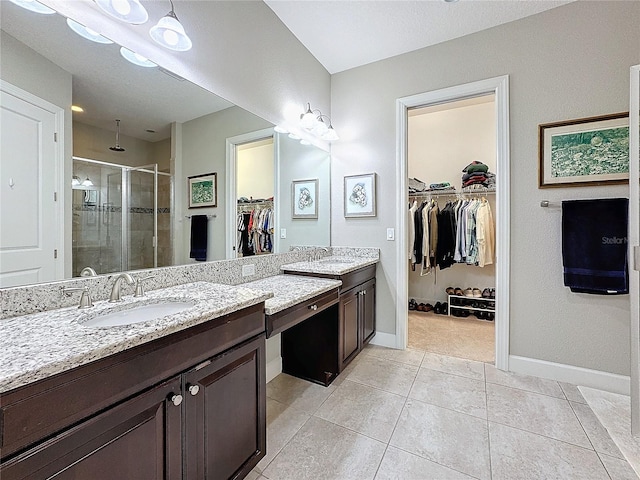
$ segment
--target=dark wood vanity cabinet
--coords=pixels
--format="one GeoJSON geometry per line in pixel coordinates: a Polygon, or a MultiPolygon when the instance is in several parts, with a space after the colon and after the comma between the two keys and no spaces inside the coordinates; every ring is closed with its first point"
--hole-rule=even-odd
{"type": "Polygon", "coordinates": [[[3,480],[56,478],[65,479],[196,479],[218,480],[244,478],[266,453],[266,425],[264,303],[204,323],[4,394],[0,411],[2,457],[0,476],[3,480]]]}

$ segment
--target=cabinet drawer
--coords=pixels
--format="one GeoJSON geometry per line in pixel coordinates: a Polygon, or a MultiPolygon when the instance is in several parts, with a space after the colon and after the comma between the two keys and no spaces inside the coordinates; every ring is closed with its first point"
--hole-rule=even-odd
{"type": "Polygon", "coordinates": [[[341,276],[342,284],[341,291],[344,292],[365,282],[371,279],[375,278],[376,270],[376,264],[351,272],[341,276]]]}
{"type": "Polygon", "coordinates": [[[267,338],[277,334],[297,324],[337,303],[339,298],[338,293],[338,287],[329,292],[319,295],[297,305],[284,310],[273,315],[266,316],[267,334],[267,338]]]}
{"type": "Polygon", "coordinates": [[[0,416],[1,445],[3,459],[32,444],[162,381],[241,342],[265,332],[264,302],[209,321],[153,341],[73,369],[3,394],[0,416]]]}

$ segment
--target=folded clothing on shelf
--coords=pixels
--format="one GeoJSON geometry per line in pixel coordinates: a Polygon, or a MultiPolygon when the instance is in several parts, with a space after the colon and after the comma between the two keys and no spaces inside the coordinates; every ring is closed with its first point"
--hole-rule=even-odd
{"type": "Polygon", "coordinates": [[[409,193],[417,193],[425,191],[426,187],[426,183],[416,178],[409,178],[408,181],[408,187],[409,193]]]}

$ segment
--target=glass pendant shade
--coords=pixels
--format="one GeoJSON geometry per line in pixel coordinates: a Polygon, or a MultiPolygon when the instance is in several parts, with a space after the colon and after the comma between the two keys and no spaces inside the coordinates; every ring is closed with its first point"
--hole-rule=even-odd
{"type": "Polygon", "coordinates": [[[97,43],[104,44],[112,44],[113,42],[107,38],[94,31],[70,18],[67,18],[67,23],[70,28],[76,33],[86,39],[97,43]]]}
{"type": "Polygon", "coordinates": [[[145,57],[134,52],[124,47],[121,47],[120,52],[123,57],[130,62],[138,66],[149,68],[153,67],[157,67],[157,64],[149,60],[145,57]]]}
{"type": "Polygon", "coordinates": [[[82,181],[81,185],[87,187],[92,186],[94,185],[92,181],[91,181],[88,176],[84,181],[82,181]]]}
{"type": "Polygon", "coordinates": [[[113,17],[124,22],[137,25],[147,22],[148,18],[148,14],[146,10],[139,0],[95,0],[96,3],[104,12],[113,17]]]}
{"type": "Polygon", "coordinates": [[[312,111],[309,104],[308,105],[307,111],[301,115],[300,120],[300,124],[304,129],[310,130],[314,128],[316,124],[316,116],[312,111]]]}
{"type": "Polygon", "coordinates": [[[170,11],[167,15],[160,19],[156,25],[150,29],[150,36],[155,42],[168,49],[176,51],[189,51],[192,47],[192,42],[185,32],[184,28],[177,18],[174,12],[170,11]]]}
{"type": "Polygon", "coordinates": [[[73,175],[71,185],[72,183],[72,187],[81,185],[81,183],[80,179],[77,175],[73,175]]]}
{"type": "Polygon", "coordinates": [[[327,131],[322,137],[324,140],[329,141],[334,141],[339,139],[339,137],[333,127],[330,125],[327,131]]]}
{"type": "Polygon", "coordinates": [[[274,131],[278,133],[282,133],[284,134],[289,133],[287,129],[281,126],[276,126],[275,128],[274,126],[274,131]]]}
{"type": "Polygon", "coordinates": [[[322,118],[318,117],[316,124],[313,130],[313,133],[318,136],[322,138],[328,131],[328,127],[322,119],[322,118]]]}
{"type": "Polygon", "coordinates": [[[33,0],[9,0],[14,4],[33,12],[43,14],[52,14],[56,13],[56,11],[48,7],[37,1],[33,0]]]}

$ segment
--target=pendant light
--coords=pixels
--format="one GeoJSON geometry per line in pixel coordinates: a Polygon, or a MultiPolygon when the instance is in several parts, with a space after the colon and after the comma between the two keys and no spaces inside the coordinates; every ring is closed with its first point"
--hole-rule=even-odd
{"type": "Polygon", "coordinates": [[[124,22],[136,25],[145,23],[148,19],[148,14],[146,10],[139,0],[95,0],[96,3],[104,12],[113,17],[124,22]]]}
{"type": "Polygon", "coordinates": [[[14,4],[33,12],[43,14],[47,14],[47,15],[56,13],[56,11],[35,0],[9,0],[14,4]]]}
{"type": "Polygon", "coordinates": [[[72,181],[71,183],[72,187],[79,186],[81,185],[81,181],[79,177],[80,176],[74,175],[72,177],[72,181]]]}
{"type": "Polygon", "coordinates": [[[81,185],[85,187],[93,186],[94,185],[92,181],[88,178],[88,175],[84,181],[82,181],[81,185]]]}
{"type": "Polygon", "coordinates": [[[300,115],[300,126],[309,131],[316,136],[323,140],[331,142],[340,139],[333,127],[329,116],[322,114],[320,110],[311,108],[309,103],[307,103],[306,111],[300,115]],[[325,118],[328,122],[328,126],[324,120],[325,118]]]}
{"type": "Polygon", "coordinates": [[[300,117],[300,125],[304,128],[308,130],[313,129],[316,123],[316,117],[311,108],[309,103],[307,103],[307,109],[300,117]]]}
{"type": "Polygon", "coordinates": [[[138,66],[149,68],[152,67],[157,67],[157,64],[149,60],[145,57],[130,50],[124,47],[121,47],[120,52],[123,58],[134,64],[138,66]]]}
{"type": "Polygon", "coordinates": [[[109,39],[101,35],[97,32],[85,26],[70,18],[67,18],[66,22],[70,29],[74,31],[77,34],[88,40],[98,43],[103,44],[112,44],[113,42],[109,39]]]}
{"type": "Polygon", "coordinates": [[[192,42],[186,33],[184,27],[179,21],[175,13],[173,2],[170,0],[171,6],[171,11],[161,18],[155,26],[150,29],[150,35],[153,40],[160,45],[171,50],[178,51],[189,51],[192,47],[192,42]]]}
{"type": "Polygon", "coordinates": [[[110,150],[118,152],[123,152],[126,150],[119,145],[120,127],[120,120],[116,118],[116,141],[115,146],[109,147],[110,150]]]}

